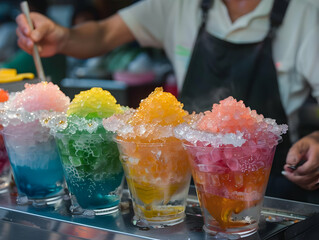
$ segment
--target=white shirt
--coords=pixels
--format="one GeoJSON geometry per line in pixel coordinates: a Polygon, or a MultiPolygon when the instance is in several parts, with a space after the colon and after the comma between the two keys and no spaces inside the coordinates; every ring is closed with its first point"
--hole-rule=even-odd
{"type": "MultiPolygon", "coordinates": [[[[277,71],[279,89],[282,103],[290,122],[295,122],[297,118],[297,111],[304,102],[311,90],[314,97],[319,101],[319,0],[290,0],[283,24],[278,30],[273,43],[273,56],[277,71]]],[[[157,47],[163,48],[173,65],[177,79],[179,91],[181,90],[201,20],[200,0],[145,0],[122,10],[118,13],[128,26],[137,40],[142,46],[157,47]]],[[[267,34],[269,27],[269,16],[274,0],[264,0],[250,13],[241,17],[234,22],[230,20],[227,9],[222,0],[215,0],[213,6],[210,10],[206,29],[211,34],[223,40],[235,43],[251,43],[261,41],[267,34]]]]}

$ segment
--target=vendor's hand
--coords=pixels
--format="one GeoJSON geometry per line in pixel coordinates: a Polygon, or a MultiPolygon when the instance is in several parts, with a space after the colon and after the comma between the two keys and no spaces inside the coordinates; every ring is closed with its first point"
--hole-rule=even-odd
{"type": "Polygon", "coordinates": [[[27,20],[24,14],[20,14],[16,19],[18,26],[16,31],[18,38],[18,43],[19,47],[30,54],[32,54],[34,44],[35,42],[38,46],[41,57],[47,57],[52,56],[59,52],[67,35],[67,29],[60,26],[55,23],[48,18],[43,15],[38,13],[32,12],[30,15],[32,21],[34,25],[34,29],[32,32],[27,22],[27,20]]]}
{"type": "Polygon", "coordinates": [[[301,187],[307,190],[314,190],[319,188],[319,130],[308,135],[301,139],[292,146],[288,153],[285,166],[283,174],[291,181],[295,183],[301,187]],[[294,170],[290,168],[296,165],[301,161],[305,161],[305,163],[298,167],[294,170]]]}

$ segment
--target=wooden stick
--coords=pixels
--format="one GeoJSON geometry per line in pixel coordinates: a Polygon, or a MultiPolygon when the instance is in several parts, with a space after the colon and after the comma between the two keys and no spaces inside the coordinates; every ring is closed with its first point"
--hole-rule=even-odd
{"type": "MultiPolygon", "coordinates": [[[[38,78],[42,81],[46,81],[46,80],[42,64],[38,49],[38,47],[35,43],[34,45],[33,52],[33,57],[35,64],[37,72],[38,78]]],[[[34,31],[34,27],[30,17],[30,13],[29,6],[27,1],[23,1],[20,5],[21,10],[25,15],[29,26],[32,32],[33,29],[34,31]]]]}

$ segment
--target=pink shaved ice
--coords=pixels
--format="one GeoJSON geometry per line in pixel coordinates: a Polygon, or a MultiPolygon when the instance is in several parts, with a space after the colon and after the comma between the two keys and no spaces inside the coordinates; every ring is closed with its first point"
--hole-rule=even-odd
{"type": "Polygon", "coordinates": [[[270,146],[276,145],[281,137],[279,136],[287,131],[287,125],[278,125],[275,120],[267,118],[253,110],[248,107],[246,107],[243,101],[238,101],[232,97],[229,97],[219,102],[219,104],[214,104],[211,111],[206,111],[202,117],[198,122],[196,127],[199,130],[216,134],[225,134],[241,132],[244,139],[249,140],[245,145],[260,144],[266,143],[270,146]]]}
{"type": "Polygon", "coordinates": [[[219,102],[221,104],[214,104],[212,110],[204,112],[204,115],[201,119],[197,125],[197,129],[213,133],[234,133],[238,131],[242,132],[243,131],[255,132],[264,119],[263,115],[258,115],[256,111],[246,107],[242,100],[237,102],[233,97],[229,97],[219,102]]]}
{"type": "Polygon", "coordinates": [[[59,112],[66,112],[67,109],[70,103],[70,99],[60,90],[58,86],[50,82],[41,82],[37,84],[25,84],[25,88],[22,92],[17,93],[13,101],[13,107],[17,109],[18,108],[24,108],[26,111],[31,112],[42,110],[54,111],[59,112]]]}
{"type": "MultiPolygon", "coordinates": [[[[188,120],[188,124],[182,124],[175,128],[174,132],[176,137],[187,141],[197,146],[223,146],[232,145],[236,147],[242,146],[253,151],[256,149],[256,145],[267,145],[270,147],[277,145],[282,138],[281,135],[286,133],[289,127],[285,124],[278,125],[274,119],[266,118],[262,115],[244,105],[243,101],[238,101],[232,97],[229,97],[219,102],[219,104],[214,104],[212,110],[190,116],[190,120],[188,120]]],[[[230,161],[228,164],[230,168],[236,168],[236,164],[230,161]]],[[[227,150],[224,157],[227,158],[227,150]]],[[[232,152],[228,155],[232,156],[232,152]]]]}

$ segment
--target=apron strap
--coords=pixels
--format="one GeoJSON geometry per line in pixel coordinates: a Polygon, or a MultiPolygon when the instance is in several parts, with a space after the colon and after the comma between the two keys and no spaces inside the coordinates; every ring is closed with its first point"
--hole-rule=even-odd
{"type": "Polygon", "coordinates": [[[199,29],[205,29],[206,23],[207,22],[209,9],[210,9],[212,5],[214,0],[202,0],[201,3],[202,17],[201,28],[199,29]]]}
{"type": "Polygon", "coordinates": [[[286,11],[288,7],[290,1],[288,0],[274,0],[274,3],[271,11],[270,18],[270,27],[268,35],[269,38],[273,39],[274,36],[277,29],[282,23],[285,16],[286,11]]]}
{"type": "Polygon", "coordinates": [[[271,27],[278,27],[282,24],[287,8],[289,4],[289,0],[275,0],[273,6],[270,17],[270,21],[271,27]]]}

